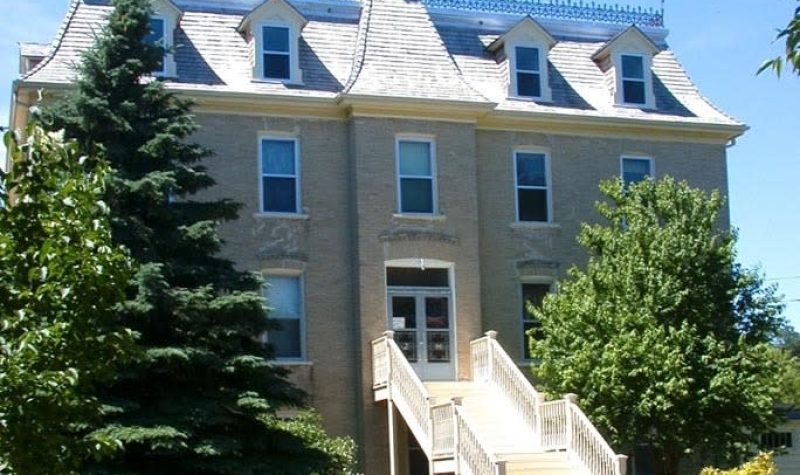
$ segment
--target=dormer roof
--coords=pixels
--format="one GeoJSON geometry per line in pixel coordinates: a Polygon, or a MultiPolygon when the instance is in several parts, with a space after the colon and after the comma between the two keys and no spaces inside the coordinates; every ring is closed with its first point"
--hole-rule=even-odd
{"type": "Polygon", "coordinates": [[[603,58],[616,49],[623,49],[627,51],[645,53],[649,54],[653,56],[659,53],[662,50],[655,44],[651,38],[644,33],[636,25],[632,25],[608,41],[592,55],[592,59],[596,61],[603,58]]]}
{"type": "Polygon", "coordinates": [[[169,12],[173,14],[178,18],[179,18],[183,15],[183,11],[171,0],[155,0],[153,3],[154,9],[158,12],[158,6],[163,5],[169,12]]]}
{"type": "Polygon", "coordinates": [[[553,47],[557,42],[553,36],[538,22],[535,19],[528,15],[510,29],[487,46],[488,51],[494,52],[498,50],[508,41],[520,40],[525,41],[531,41],[532,40],[541,42],[547,45],[548,49],[553,47]]]}
{"type": "Polygon", "coordinates": [[[243,18],[237,29],[242,33],[247,32],[250,26],[253,21],[262,18],[276,18],[296,24],[302,29],[308,23],[308,19],[295,7],[289,2],[285,0],[266,0],[256,7],[247,14],[243,18]]]}

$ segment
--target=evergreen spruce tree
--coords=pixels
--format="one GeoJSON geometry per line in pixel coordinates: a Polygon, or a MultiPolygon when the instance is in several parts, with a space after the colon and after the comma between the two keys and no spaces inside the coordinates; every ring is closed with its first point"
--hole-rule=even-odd
{"type": "Polygon", "coordinates": [[[218,256],[221,244],[217,229],[219,221],[235,219],[239,204],[224,200],[202,202],[191,199],[194,194],[214,184],[199,162],[210,155],[208,150],[188,140],[197,127],[190,113],[191,104],[166,90],[162,82],[148,75],[159,66],[164,50],[157,45],[146,44],[151,8],[148,0],[113,0],[109,23],[81,64],[75,92],[40,118],[53,129],[62,129],[86,148],[98,146],[114,170],[107,192],[114,241],[127,247],[141,268],[119,317],[121,322],[136,332],[143,356],[127,366],[101,394],[107,404],[105,423],[97,433],[121,440],[125,451],[109,461],[92,464],[91,473],[160,474],[286,474],[341,473],[352,460],[352,443],[348,440],[328,439],[320,429],[319,417],[302,417],[289,423],[275,417],[278,406],[301,406],[304,395],[285,380],[285,372],[268,363],[270,353],[258,337],[269,328],[257,276],[237,271],[230,262],[218,256]]]}

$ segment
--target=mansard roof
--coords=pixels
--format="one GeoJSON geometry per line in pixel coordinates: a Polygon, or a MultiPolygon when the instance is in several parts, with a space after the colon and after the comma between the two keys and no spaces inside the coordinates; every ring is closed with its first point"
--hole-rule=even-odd
{"type": "MultiPolygon", "coordinates": [[[[658,48],[653,59],[655,110],[617,107],[606,77],[592,58],[615,38],[626,34],[627,26],[538,17],[534,20],[557,41],[548,54],[549,79],[552,92],[552,102],[523,101],[508,97],[508,66],[505,59],[487,48],[520,22],[525,22],[526,14],[497,14],[434,7],[435,1],[377,0],[284,0],[309,21],[301,33],[299,52],[303,85],[290,85],[253,81],[248,43],[236,29],[261,0],[174,0],[184,13],[175,33],[177,78],[166,83],[170,88],[191,93],[272,94],[283,99],[311,99],[337,102],[362,98],[395,99],[409,102],[458,104],[511,114],[620,120],[744,127],[739,122],[722,112],[701,95],[664,41],[666,30],[656,25],[634,29],[658,48]]],[[[75,76],[75,67],[102,27],[111,9],[105,0],[74,0],[48,55],[40,65],[21,79],[20,84],[38,87],[72,82],[75,76]]]]}

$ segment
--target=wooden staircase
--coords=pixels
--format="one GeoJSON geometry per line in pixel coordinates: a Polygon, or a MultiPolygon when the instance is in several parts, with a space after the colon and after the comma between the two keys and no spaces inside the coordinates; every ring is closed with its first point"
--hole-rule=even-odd
{"type": "Polygon", "coordinates": [[[520,371],[496,340],[496,332],[488,332],[486,337],[471,342],[472,381],[422,382],[416,374],[394,341],[392,332],[386,332],[385,336],[373,342],[373,387],[376,401],[388,400],[390,415],[395,407],[428,457],[430,473],[452,473],[459,475],[625,475],[627,457],[615,454],[578,406],[574,395],[568,395],[563,399],[546,402],[520,371]]]}
{"type": "Polygon", "coordinates": [[[568,475],[575,472],[564,452],[543,452],[537,441],[536,435],[522,420],[510,404],[490,386],[469,381],[461,382],[428,382],[424,383],[430,395],[438,402],[453,400],[459,401],[465,417],[472,423],[475,430],[486,443],[486,448],[499,460],[505,462],[506,475],[568,475]]]}

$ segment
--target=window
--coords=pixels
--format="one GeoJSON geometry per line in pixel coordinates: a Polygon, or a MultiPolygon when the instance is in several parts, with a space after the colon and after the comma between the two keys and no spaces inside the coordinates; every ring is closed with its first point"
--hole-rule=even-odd
{"type": "Polygon", "coordinates": [[[522,283],[522,319],[524,335],[523,338],[523,355],[525,360],[532,359],[530,352],[529,337],[536,339],[541,339],[541,334],[540,323],[530,310],[531,306],[535,308],[540,307],[545,296],[550,290],[550,285],[542,283],[522,283]]]}
{"type": "Polygon", "coordinates": [[[298,147],[296,139],[261,139],[261,178],[262,212],[298,213],[300,208],[299,198],[298,147]]]}
{"type": "Polygon", "coordinates": [[[647,101],[645,78],[645,62],[643,56],[635,55],[621,55],[621,74],[622,102],[626,104],[646,105],[647,101]]]}
{"type": "Polygon", "coordinates": [[[621,172],[623,181],[626,187],[642,181],[647,178],[653,176],[653,166],[651,158],[637,157],[621,157],[621,172]]]}
{"type": "Polygon", "coordinates": [[[517,221],[549,222],[549,197],[547,165],[547,155],[539,152],[515,152],[516,195],[517,205],[517,221]]]}
{"type": "MultiPolygon", "coordinates": [[[[151,17],[150,22],[150,31],[144,38],[144,42],[147,44],[157,46],[162,48],[167,48],[165,37],[166,39],[166,32],[165,27],[166,23],[163,18],[155,17],[151,17]]],[[[166,56],[166,49],[156,69],[152,72],[156,74],[165,73],[165,61],[163,56],[166,56]]]]}
{"type": "Polygon", "coordinates": [[[264,26],[262,29],[263,78],[268,79],[290,80],[291,74],[290,31],[288,27],[272,26],[264,26]]]}
{"type": "Polygon", "coordinates": [[[540,53],[540,49],[535,47],[528,47],[518,46],[514,48],[514,78],[516,86],[516,96],[524,97],[539,98],[543,97],[542,90],[542,77],[540,53]]]}
{"type": "Polygon", "coordinates": [[[436,208],[435,183],[435,167],[433,157],[433,142],[425,140],[398,140],[397,144],[399,213],[418,213],[433,214],[436,208]]]}
{"type": "Polygon", "coordinates": [[[769,432],[760,436],[760,447],[764,450],[771,450],[785,448],[792,448],[793,444],[792,436],[792,432],[769,432]]]}
{"type": "Polygon", "coordinates": [[[264,295],[270,308],[269,319],[276,323],[279,328],[269,330],[267,336],[267,342],[274,346],[276,359],[292,359],[299,360],[304,358],[304,341],[305,323],[302,293],[302,284],[300,276],[267,276],[264,291],[264,295]]]}

